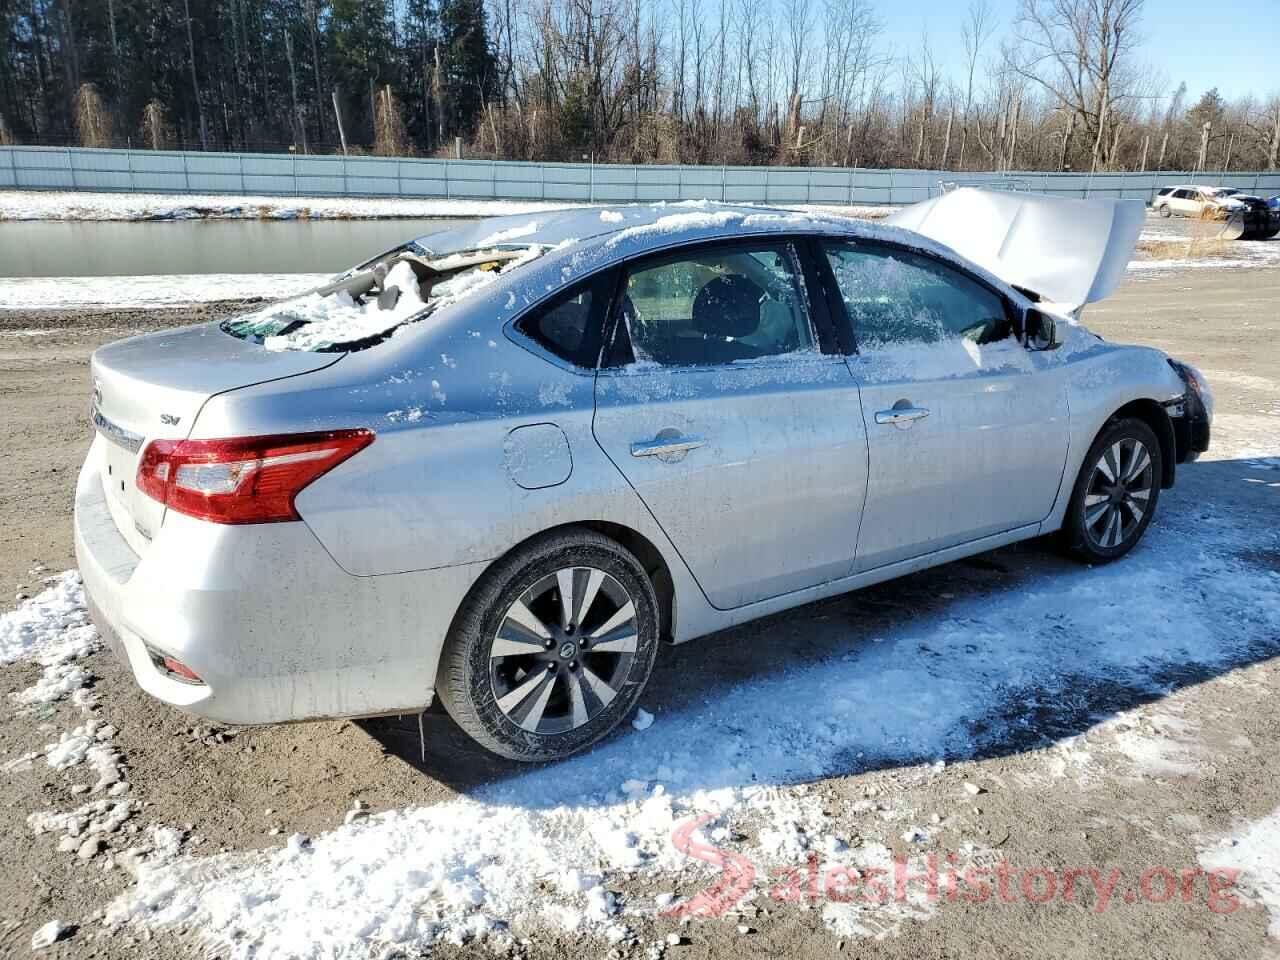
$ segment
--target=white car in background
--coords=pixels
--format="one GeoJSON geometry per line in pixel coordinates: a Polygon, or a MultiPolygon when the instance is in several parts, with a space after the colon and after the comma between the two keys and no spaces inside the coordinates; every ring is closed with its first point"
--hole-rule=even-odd
{"type": "Polygon", "coordinates": [[[1160,188],[1151,208],[1162,217],[1183,216],[1211,219],[1224,219],[1234,212],[1246,210],[1250,197],[1235,188],[1188,185],[1178,185],[1160,188]]]}
{"type": "Polygon", "coordinates": [[[1152,210],[1164,218],[1179,216],[1226,222],[1220,235],[1222,239],[1244,239],[1257,240],[1268,239],[1280,233],[1280,210],[1270,209],[1266,200],[1236,188],[1187,185],[1175,185],[1160,189],[1152,203],[1152,210]]]}

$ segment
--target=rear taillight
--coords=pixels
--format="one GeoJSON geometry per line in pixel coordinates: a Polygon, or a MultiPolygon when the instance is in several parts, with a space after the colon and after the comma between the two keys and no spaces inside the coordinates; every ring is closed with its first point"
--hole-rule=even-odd
{"type": "Polygon", "coordinates": [[[156,440],[144,449],[135,481],[142,492],[172,509],[193,517],[226,524],[261,523],[300,520],[293,500],[303,488],[374,441],[373,432],[363,429],[298,434],[207,440],[156,440]]]}

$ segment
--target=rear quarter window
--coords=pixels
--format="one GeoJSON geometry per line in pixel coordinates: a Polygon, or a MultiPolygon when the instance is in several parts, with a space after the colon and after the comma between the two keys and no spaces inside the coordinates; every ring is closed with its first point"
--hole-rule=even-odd
{"type": "Polygon", "coordinates": [[[597,297],[594,284],[588,283],[569,290],[520,318],[515,325],[515,329],[553,355],[575,366],[590,369],[596,366],[599,348],[597,297]]]}

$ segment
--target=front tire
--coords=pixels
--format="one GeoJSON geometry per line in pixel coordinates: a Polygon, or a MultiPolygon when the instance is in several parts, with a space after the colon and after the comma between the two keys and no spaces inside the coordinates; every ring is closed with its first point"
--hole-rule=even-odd
{"type": "Polygon", "coordinates": [[[648,682],[659,643],[658,604],[652,582],[637,559],[615,541],[588,529],[572,529],[537,538],[494,565],[471,591],[456,616],[441,657],[436,689],[449,714],[469,735],[491,752],[512,760],[532,762],[563,759],[605,737],[631,712],[648,682]]]}
{"type": "Polygon", "coordinates": [[[1166,219],[1170,218],[1172,214],[1170,207],[1166,204],[1163,204],[1156,208],[1159,216],[1166,219]]]}
{"type": "Polygon", "coordinates": [[[1138,418],[1125,418],[1111,423],[1102,430],[1087,453],[1076,482],[1061,534],[1068,552],[1082,562],[1093,564],[1107,563],[1124,556],[1140,541],[1155,514],[1163,473],[1162,457],[1158,439],[1149,425],[1138,418]]]}

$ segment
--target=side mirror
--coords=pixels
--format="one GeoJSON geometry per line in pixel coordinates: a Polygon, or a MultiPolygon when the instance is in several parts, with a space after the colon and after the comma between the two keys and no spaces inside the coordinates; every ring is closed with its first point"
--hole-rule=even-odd
{"type": "Polygon", "coordinates": [[[1056,333],[1056,322],[1052,317],[1035,308],[1029,308],[1024,315],[1024,324],[1025,344],[1030,349],[1038,351],[1044,351],[1056,349],[1059,345],[1056,333]]]}

